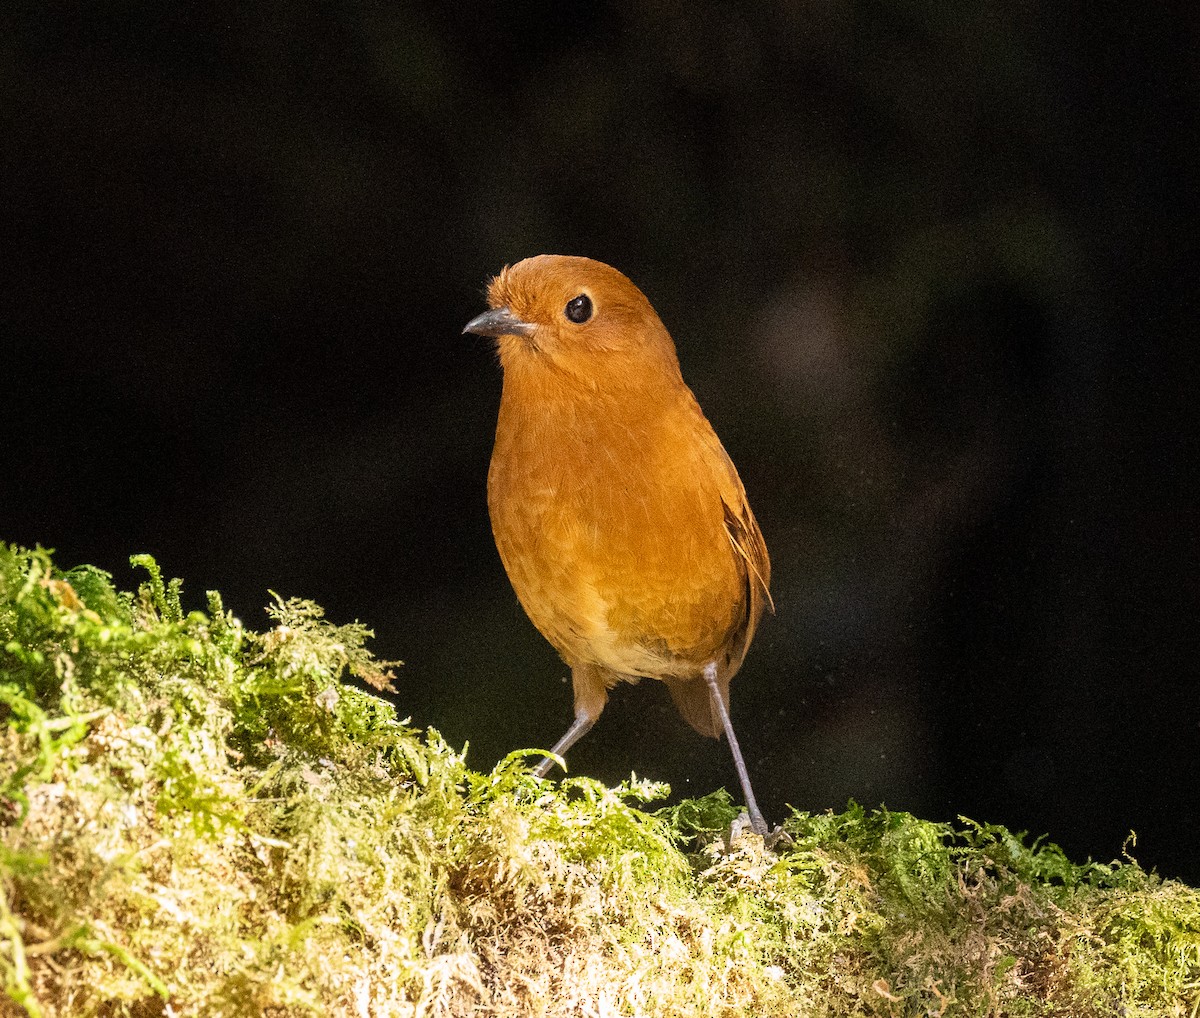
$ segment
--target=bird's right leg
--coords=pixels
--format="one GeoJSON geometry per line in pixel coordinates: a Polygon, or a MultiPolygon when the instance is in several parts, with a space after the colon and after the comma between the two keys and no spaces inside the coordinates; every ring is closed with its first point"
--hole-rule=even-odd
{"type": "MultiPolygon", "coordinates": [[[[572,724],[552,748],[551,753],[561,757],[589,731],[603,710],[608,698],[608,688],[617,678],[613,673],[597,665],[587,664],[572,665],[572,678],[574,693],[575,718],[572,724]]],[[[557,761],[548,756],[542,760],[532,773],[539,777],[545,777],[557,761]]]]}
{"type": "Polygon", "coordinates": [[[704,668],[704,678],[708,687],[713,707],[719,717],[728,741],[745,800],[752,828],[757,833],[765,837],[768,835],[768,827],[758,807],[751,785],[748,770],[744,761],[721,690],[717,680],[717,667],[715,661],[704,668]]]}

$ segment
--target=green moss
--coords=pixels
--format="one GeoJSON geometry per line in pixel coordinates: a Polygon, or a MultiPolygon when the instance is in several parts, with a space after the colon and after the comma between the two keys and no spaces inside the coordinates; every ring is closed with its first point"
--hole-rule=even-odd
{"type": "Polygon", "coordinates": [[[59,573],[47,552],[0,547],[0,1016],[517,1015],[1193,1015],[1200,1004],[1200,894],[1123,862],[1075,865],[1055,847],[966,819],[952,827],[889,811],[795,814],[784,824],[792,843],[771,853],[752,833],[724,842],[735,811],[724,791],[654,811],[666,789],[641,781],[610,788],[580,776],[553,783],[531,777],[526,750],[480,774],[434,731],[416,732],[383,700],[344,680],[386,689],[394,666],[371,658],[362,625],[333,626],[311,602],[274,598],[266,632],[249,632],[209,593],[206,612],[184,611],[179,581],[165,582],[153,559],[134,558],[150,577],[135,594],[117,592],[108,574],[88,566],[59,573]]]}

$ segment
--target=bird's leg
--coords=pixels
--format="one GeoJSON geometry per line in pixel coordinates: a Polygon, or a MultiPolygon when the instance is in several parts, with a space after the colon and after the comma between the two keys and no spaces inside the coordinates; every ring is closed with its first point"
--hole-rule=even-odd
{"type": "MultiPolygon", "coordinates": [[[[594,723],[594,719],[584,712],[577,714],[572,724],[552,748],[551,753],[561,757],[581,738],[588,732],[594,723]]],[[[538,777],[545,777],[557,761],[547,755],[532,772],[538,777]]]]}
{"type": "Polygon", "coordinates": [[[768,827],[758,807],[751,785],[749,775],[732,724],[729,714],[717,682],[717,667],[715,662],[711,662],[704,668],[704,678],[708,687],[712,702],[721,720],[728,741],[743,793],[753,830],[765,838],[768,834],[768,827]]]}

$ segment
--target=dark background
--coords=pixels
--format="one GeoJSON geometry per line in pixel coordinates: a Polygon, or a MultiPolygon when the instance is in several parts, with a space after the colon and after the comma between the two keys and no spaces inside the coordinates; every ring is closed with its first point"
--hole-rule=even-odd
{"type": "MultiPolygon", "coordinates": [[[[616,264],[643,288],[676,338],[685,374],[738,465],[773,555],[776,605],[733,688],[734,715],[765,810],[842,808],[849,797],[944,820],[960,814],[1049,835],[1076,857],[1115,858],[1132,828],[1143,864],[1200,883],[1200,783],[1193,336],[1197,16],[1157,4],[1103,13],[1068,3],[532,3],[501,5],[127,2],[76,9],[13,6],[0,37],[0,146],[3,153],[0,539],[56,547],[61,566],[90,561],[132,586],[131,552],[152,552],[197,608],[214,587],[251,627],[262,628],[268,589],[318,600],[334,621],[367,621],[380,656],[403,658],[397,706],[488,768],[511,748],[551,744],[572,715],[565,668],[522,616],[490,540],[484,486],[501,380],[488,342],[458,335],[499,266],[542,251],[585,254],[616,264]]],[[[635,770],[690,794],[734,783],[726,749],[688,730],[656,682],[618,690],[602,722],[571,756],[574,770],[615,781],[635,770]]]]}

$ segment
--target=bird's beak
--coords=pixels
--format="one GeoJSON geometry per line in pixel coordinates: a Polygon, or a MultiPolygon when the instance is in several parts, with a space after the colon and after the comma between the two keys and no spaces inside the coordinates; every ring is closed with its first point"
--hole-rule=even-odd
{"type": "Polygon", "coordinates": [[[471,333],[483,336],[496,337],[507,335],[528,336],[534,332],[535,326],[520,319],[506,307],[499,307],[485,312],[470,320],[463,329],[463,333],[471,333]]]}

